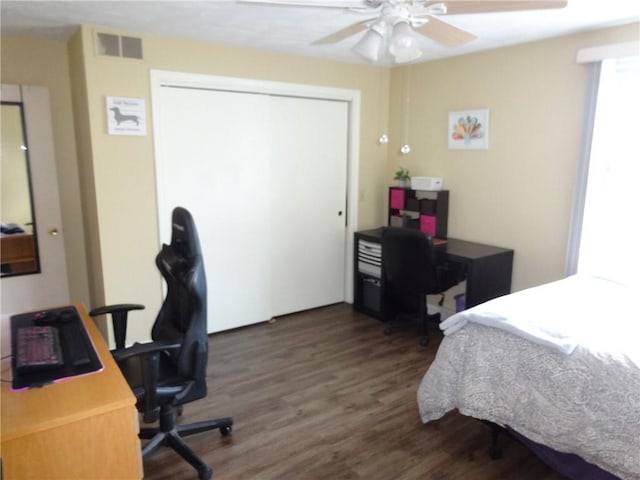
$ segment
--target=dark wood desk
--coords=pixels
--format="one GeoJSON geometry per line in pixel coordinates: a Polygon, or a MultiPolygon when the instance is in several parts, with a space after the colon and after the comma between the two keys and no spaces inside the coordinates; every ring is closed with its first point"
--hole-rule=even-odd
{"type": "MultiPolygon", "coordinates": [[[[514,250],[452,238],[448,238],[446,243],[436,246],[439,261],[443,263],[448,262],[457,264],[462,268],[466,282],[465,300],[467,308],[477,305],[493,298],[507,294],[511,292],[512,271],[514,250]]],[[[354,244],[354,308],[377,318],[381,318],[383,309],[382,300],[382,292],[383,286],[381,278],[359,269],[359,259],[358,252],[360,239],[377,245],[381,243],[382,228],[356,232],[354,244]]]]}

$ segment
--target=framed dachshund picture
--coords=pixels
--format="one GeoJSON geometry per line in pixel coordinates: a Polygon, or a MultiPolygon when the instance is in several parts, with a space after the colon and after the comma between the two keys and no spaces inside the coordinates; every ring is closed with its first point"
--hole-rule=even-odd
{"type": "Polygon", "coordinates": [[[114,97],[106,96],[107,130],[110,135],[121,135],[146,136],[146,112],[144,99],[138,98],[114,97]]]}

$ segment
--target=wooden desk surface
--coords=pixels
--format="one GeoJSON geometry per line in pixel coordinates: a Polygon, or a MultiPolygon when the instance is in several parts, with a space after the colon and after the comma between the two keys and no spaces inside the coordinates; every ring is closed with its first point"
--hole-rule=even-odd
{"type": "MultiPolygon", "coordinates": [[[[9,382],[2,382],[1,439],[5,478],[19,478],[10,476],[12,457],[19,457],[28,444],[26,440],[49,434],[51,438],[66,438],[69,447],[92,446],[93,438],[98,437],[97,448],[104,448],[112,433],[114,444],[121,443],[115,450],[123,454],[122,445],[134,445],[138,450],[136,400],[95,325],[82,305],[75,304],[103,365],[103,370],[41,387],[22,391],[12,391],[9,382]],[[113,432],[96,431],[86,427],[96,426],[101,420],[117,423],[121,421],[121,430],[114,424],[113,432]],[[118,418],[111,417],[114,412],[118,412],[118,418]]],[[[2,347],[3,357],[10,352],[9,322],[7,318],[2,324],[2,347]]],[[[101,460],[105,462],[110,453],[104,450],[97,458],[83,459],[76,449],[78,462],[94,462],[99,472],[101,460]]],[[[2,363],[2,380],[11,380],[11,358],[3,358],[2,363]]],[[[129,478],[142,478],[141,460],[139,456],[128,462],[121,457],[122,462],[137,464],[139,473],[129,478]]],[[[54,443],[47,447],[54,451],[66,446],[54,443]]],[[[79,468],[84,472],[90,471],[86,465],[73,465],[72,469],[79,468]]],[[[127,449],[125,455],[135,455],[136,450],[127,449]]],[[[105,430],[110,430],[108,422],[105,430]]],[[[45,457],[53,455],[46,452],[45,457]]],[[[37,478],[33,475],[25,478],[37,478]]]]}

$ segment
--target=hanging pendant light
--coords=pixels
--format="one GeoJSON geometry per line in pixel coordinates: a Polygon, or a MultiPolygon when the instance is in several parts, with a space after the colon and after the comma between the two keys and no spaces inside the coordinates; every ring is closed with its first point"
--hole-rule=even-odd
{"type": "Polygon", "coordinates": [[[405,76],[404,109],[404,133],[405,143],[400,147],[400,154],[407,155],[411,152],[411,148],[409,142],[409,120],[410,108],[411,70],[411,66],[408,66],[405,70],[405,76]]]}

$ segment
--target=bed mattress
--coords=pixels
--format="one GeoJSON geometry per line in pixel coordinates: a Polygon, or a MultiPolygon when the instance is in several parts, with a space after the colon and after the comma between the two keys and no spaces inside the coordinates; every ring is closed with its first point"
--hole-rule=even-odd
{"type": "MultiPolygon", "coordinates": [[[[568,354],[522,337],[513,332],[468,321],[454,333],[443,338],[435,359],[422,379],[417,395],[419,410],[423,423],[435,420],[456,408],[460,413],[508,427],[535,442],[543,444],[561,452],[572,453],[623,479],[640,479],[640,367],[624,355],[595,352],[578,344],[568,354]]],[[[604,335],[608,329],[605,317],[601,327],[604,335]]]]}

